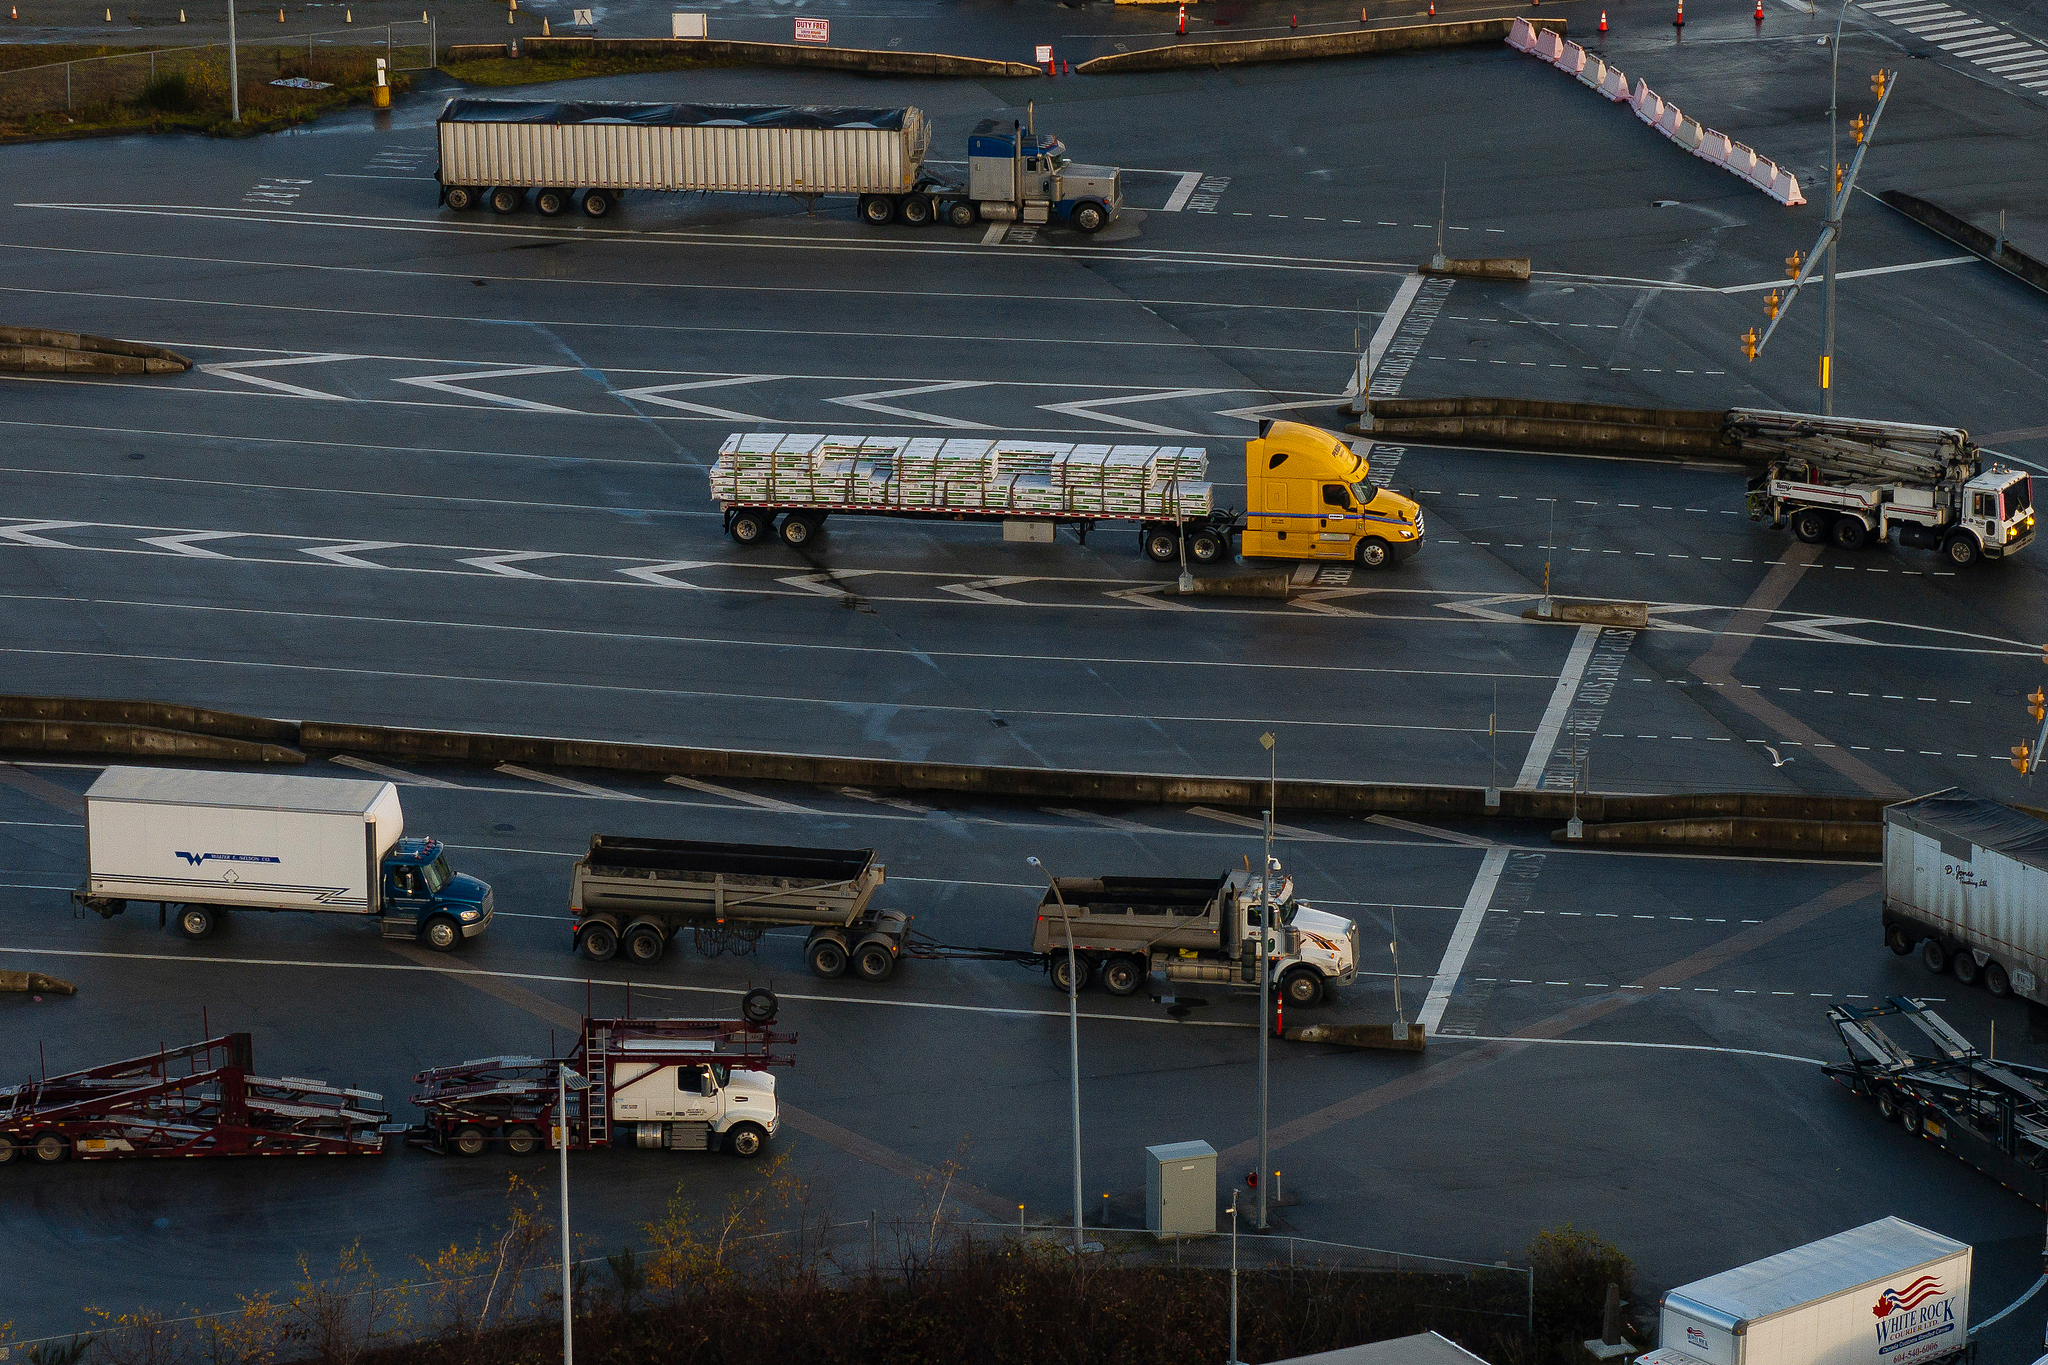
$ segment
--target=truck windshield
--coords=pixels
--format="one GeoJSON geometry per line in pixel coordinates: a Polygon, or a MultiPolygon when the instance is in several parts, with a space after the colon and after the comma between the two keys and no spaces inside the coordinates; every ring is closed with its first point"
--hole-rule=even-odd
{"type": "Polygon", "coordinates": [[[448,884],[453,875],[444,855],[422,869],[426,887],[429,893],[436,893],[448,884]]]}
{"type": "Polygon", "coordinates": [[[2031,478],[2022,477],[2002,491],[2002,496],[2004,507],[2002,520],[2009,520],[2021,515],[2031,509],[2031,478]]]}
{"type": "Polygon", "coordinates": [[[1353,495],[1361,509],[1369,507],[1377,494],[1378,490],[1368,483],[1358,483],[1351,486],[1353,495]]]}

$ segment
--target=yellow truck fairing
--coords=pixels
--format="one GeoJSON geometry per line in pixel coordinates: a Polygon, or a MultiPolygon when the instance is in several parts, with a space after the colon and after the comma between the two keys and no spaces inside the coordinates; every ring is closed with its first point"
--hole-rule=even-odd
{"type": "Polygon", "coordinates": [[[1368,483],[1369,463],[1333,434],[1293,421],[1263,423],[1260,437],[1246,443],[1247,516],[1241,540],[1245,556],[1283,559],[1353,561],[1369,568],[1402,561],[1420,548],[1424,531],[1421,509],[1414,501],[1368,483]]]}

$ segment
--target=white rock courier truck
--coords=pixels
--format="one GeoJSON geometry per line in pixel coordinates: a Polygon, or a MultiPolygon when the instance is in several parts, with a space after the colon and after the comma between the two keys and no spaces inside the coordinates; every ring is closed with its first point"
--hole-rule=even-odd
{"type": "Polygon", "coordinates": [[[2009,557],[2025,548],[2033,539],[2036,517],[2028,474],[1996,465],[1986,470],[1981,453],[1961,429],[1736,408],[1727,414],[1725,428],[1748,457],[1765,461],[1764,471],[1750,480],[1747,505],[1751,519],[1789,526],[1799,540],[1854,550],[1873,542],[1938,550],[1957,566],[2009,557]]]}
{"type": "Polygon", "coordinates": [[[1968,1344],[1972,1248],[1892,1216],[1668,1291],[1661,1304],[1659,1349],[1638,1357],[1638,1365],[1923,1365],[1958,1355],[1968,1344]]]}
{"type": "Polygon", "coordinates": [[[931,126],[919,108],[633,103],[459,98],[449,100],[437,122],[441,203],[459,212],[486,205],[499,214],[515,213],[528,204],[547,217],[580,207],[589,218],[607,217],[627,191],[709,192],[782,195],[797,198],[809,209],[825,196],[855,196],[859,218],[870,225],[947,223],[965,228],[984,220],[1044,224],[1056,217],[1085,233],[1095,233],[1119,216],[1122,174],[1114,168],[1072,164],[1059,140],[1017,124],[984,120],[968,139],[969,182],[965,187],[927,165],[931,126]]]}
{"type": "Polygon", "coordinates": [[[1885,807],[1883,929],[1885,944],[1902,957],[1918,951],[1923,965],[1936,974],[1951,970],[1965,986],[1980,981],[1993,996],[2013,995],[2048,1006],[2048,822],[1956,787],[1885,807]]]}
{"type": "Polygon", "coordinates": [[[390,782],[112,766],[85,793],[88,880],[72,893],[74,902],[107,918],[124,912],[131,901],[154,901],[188,939],[204,939],[228,912],[302,911],[374,919],[386,938],[417,939],[446,952],[486,930],[493,918],[493,894],[487,883],[450,869],[438,839],[404,836],[399,794],[390,782]]]}
{"type": "MultiPolygon", "coordinates": [[[[1055,986],[1068,990],[1067,932],[1071,921],[1080,986],[1097,975],[1111,995],[1128,996],[1138,991],[1155,972],[1168,981],[1206,982],[1250,988],[1258,987],[1259,891],[1254,874],[1242,870],[1213,878],[1117,877],[1059,879],[1041,898],[1033,931],[1032,951],[1046,956],[1055,986]]],[[[1350,984],[1358,974],[1358,930],[1355,922],[1296,902],[1291,878],[1276,874],[1269,879],[1272,937],[1267,959],[1272,981],[1285,1005],[1307,1009],[1321,1004],[1331,984],[1350,984]]]]}

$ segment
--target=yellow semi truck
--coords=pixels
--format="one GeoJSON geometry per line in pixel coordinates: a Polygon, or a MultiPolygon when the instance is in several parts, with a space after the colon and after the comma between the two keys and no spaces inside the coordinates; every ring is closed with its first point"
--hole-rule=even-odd
{"type": "Polygon", "coordinates": [[[1234,549],[1251,558],[1354,563],[1368,569],[1399,563],[1420,549],[1425,529],[1416,502],[1368,483],[1369,464],[1338,436],[1299,422],[1267,420],[1245,449],[1246,511],[1218,506],[1205,450],[1183,447],[1072,444],[960,437],[850,437],[773,433],[733,434],[709,472],[712,497],[723,509],[725,531],[744,546],[778,535],[789,546],[807,545],[833,514],[1002,524],[1005,540],[1050,543],[1063,525],[1083,541],[1099,525],[1136,528],[1142,552],[1157,562],[1213,563],[1230,558],[1234,549]]]}

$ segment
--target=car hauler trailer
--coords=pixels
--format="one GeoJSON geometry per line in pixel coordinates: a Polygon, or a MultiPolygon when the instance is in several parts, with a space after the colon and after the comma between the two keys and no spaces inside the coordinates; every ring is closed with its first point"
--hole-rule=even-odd
{"type": "Polygon", "coordinates": [[[156,902],[187,939],[204,939],[228,911],[301,911],[374,918],[387,938],[417,939],[445,952],[487,929],[494,914],[492,889],[479,879],[451,871],[439,840],[404,836],[399,794],[390,782],[111,766],[85,794],[88,880],[71,894],[75,904],[108,918],[125,912],[130,901],[156,902]]]}
{"type": "Polygon", "coordinates": [[[1098,231],[1121,212],[1121,178],[1118,169],[1071,164],[1060,141],[1015,122],[982,121],[968,140],[969,185],[962,186],[927,165],[930,124],[919,108],[573,102],[459,97],[448,101],[437,121],[441,202],[460,212],[487,205],[500,214],[515,213],[529,202],[544,216],[561,215],[578,205],[593,219],[609,215],[625,191],[689,191],[790,196],[812,208],[824,196],[855,196],[859,218],[871,225],[949,223],[965,228],[985,219],[1043,224],[1056,217],[1087,233],[1098,231]]]}
{"type": "Polygon", "coordinates": [[[1960,1354],[1968,1345],[1972,1247],[1894,1217],[1888,1217],[1671,1290],[1662,1297],[1659,1348],[1637,1358],[1644,1365],[1924,1365],[1960,1354]]]}
{"type": "Polygon", "coordinates": [[[795,1064],[783,1048],[796,1042],[796,1034],[770,1030],[776,1006],[771,992],[749,991],[742,1020],[583,1019],[578,1045],[562,1058],[494,1057],[420,1071],[413,1101],[426,1117],[405,1135],[407,1143],[446,1153],[475,1157],[494,1144],[517,1156],[566,1143],[571,1150],[618,1147],[726,1152],[746,1159],[758,1155],[780,1128],[775,1079],[765,1068],[795,1064]],[[585,1085],[568,1087],[559,1077],[564,1068],[585,1085]],[[556,1113],[566,1088],[567,1114],[556,1113]]]}
{"type": "Polygon", "coordinates": [[[377,1108],[381,1095],[298,1077],[267,1077],[254,1074],[251,1035],[237,1032],[194,1044],[0,1089],[0,1165],[29,1155],[47,1165],[74,1155],[82,1159],[145,1157],[374,1155],[383,1152],[389,1115],[377,1108]]]}
{"type": "Polygon", "coordinates": [[[1885,944],[1902,957],[1917,951],[1930,972],[1952,971],[1965,986],[1981,981],[1993,996],[2015,995],[2038,1004],[2048,1004],[2048,822],[1955,787],[1884,808],[1884,892],[1882,923],[1885,944]]]}
{"type": "Polygon", "coordinates": [[[1186,558],[1204,564],[1230,559],[1237,536],[1245,555],[1286,560],[1337,561],[1372,569],[1401,562],[1420,549],[1425,527],[1416,502],[1368,483],[1369,463],[1337,436],[1300,423],[1267,420],[1244,451],[1249,513],[1216,507],[1206,451],[1198,448],[929,437],[873,437],[775,433],[735,434],[725,440],[711,472],[711,497],[722,507],[726,532],[742,544],[759,543],[774,530],[792,547],[809,543],[831,515],[1000,524],[1006,540],[1050,543],[1062,526],[1074,530],[1082,542],[1097,526],[1116,525],[1137,531],[1141,551],[1160,563],[1186,558]]]}
{"type": "Polygon", "coordinates": [[[892,975],[910,920],[902,912],[875,910],[870,903],[886,876],[872,849],[843,850],[595,835],[586,856],[573,865],[571,887],[572,943],[586,958],[603,962],[624,947],[628,959],[646,965],[660,960],[672,938],[687,928],[703,952],[751,952],[768,927],[803,927],[811,930],[804,949],[805,963],[820,977],[837,977],[851,967],[860,978],[878,983],[892,975]]]}
{"type": "Polygon", "coordinates": [[[1823,1066],[1824,1073],[1856,1094],[1872,1101],[1881,1116],[1959,1157],[2038,1207],[2048,1208],[2048,1068],[1990,1059],[1918,999],[1897,997],[1880,1006],[1837,1005],[1828,1010],[1847,1052],[1847,1062],[1823,1066]],[[1909,1023],[1923,1036],[1916,1050],[1887,1031],[1887,1023],[1909,1023]]]}
{"type": "Polygon", "coordinates": [[[1736,408],[1727,414],[1725,428],[1746,456],[1764,462],[1764,470],[1749,481],[1748,508],[1751,519],[1789,527],[1799,540],[1854,550],[1873,542],[1939,550],[1957,566],[2015,555],[2033,540],[2035,516],[2029,475],[1999,466],[1985,469],[1981,453],[1962,429],[1736,408]]]}

